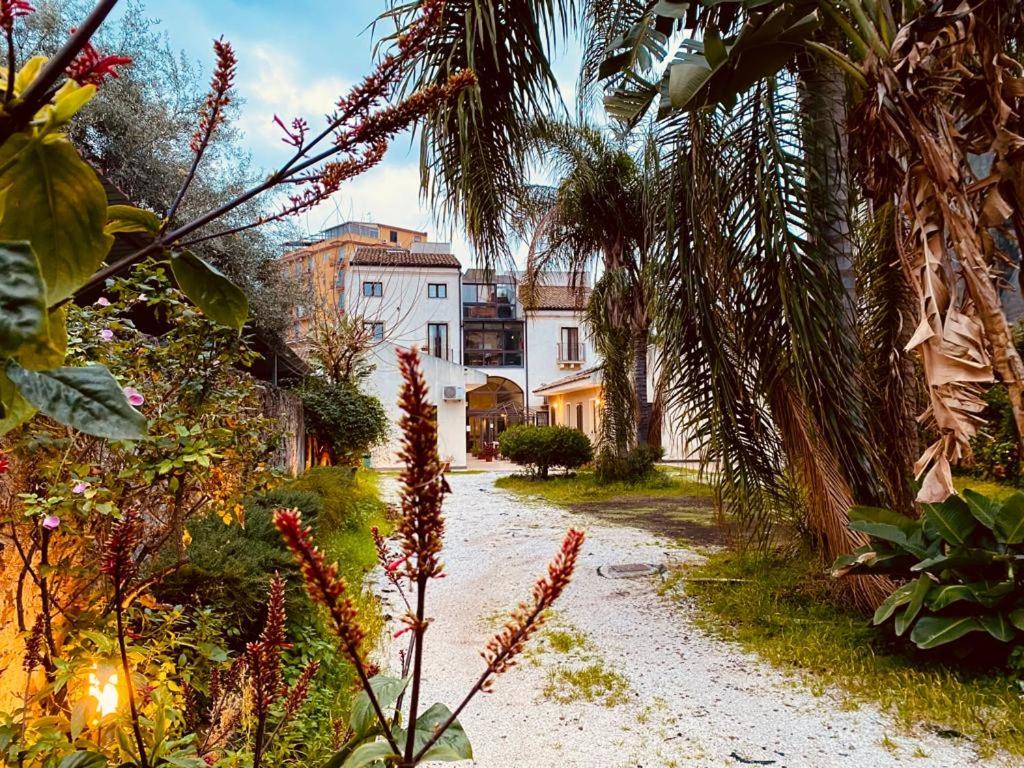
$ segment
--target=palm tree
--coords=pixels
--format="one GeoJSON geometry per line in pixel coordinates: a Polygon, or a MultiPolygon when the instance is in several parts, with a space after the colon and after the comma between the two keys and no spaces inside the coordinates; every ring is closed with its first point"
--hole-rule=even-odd
{"type": "MultiPolygon", "coordinates": [[[[529,187],[520,198],[527,220],[537,222],[531,239],[524,295],[529,306],[531,288],[554,266],[578,275],[599,262],[601,271],[608,276],[597,295],[604,306],[591,308],[592,319],[602,320],[592,330],[607,337],[613,328],[625,331],[614,335],[618,342],[624,334],[629,348],[605,360],[605,367],[630,366],[634,405],[628,410],[635,415],[635,430],[631,443],[660,445],[660,435],[651,430],[651,404],[648,394],[648,353],[651,337],[651,278],[657,241],[654,229],[661,221],[657,183],[658,160],[654,146],[646,141],[638,158],[605,132],[584,123],[541,120],[534,125],[532,155],[547,162],[558,179],[554,187],[529,187]]],[[[610,337],[598,344],[609,348],[610,337]]],[[[613,377],[621,372],[608,370],[606,375],[613,377]]],[[[606,407],[614,404],[616,399],[606,399],[606,407]]]]}

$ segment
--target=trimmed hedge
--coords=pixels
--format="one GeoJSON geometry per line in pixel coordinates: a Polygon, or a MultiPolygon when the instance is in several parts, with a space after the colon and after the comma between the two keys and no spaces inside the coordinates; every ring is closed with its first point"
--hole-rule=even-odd
{"type": "Polygon", "coordinates": [[[575,469],[593,460],[593,448],[588,437],[581,431],[565,426],[534,426],[521,425],[512,427],[499,435],[499,446],[501,454],[509,460],[526,468],[531,475],[547,478],[550,467],[561,467],[568,471],[575,469]]]}

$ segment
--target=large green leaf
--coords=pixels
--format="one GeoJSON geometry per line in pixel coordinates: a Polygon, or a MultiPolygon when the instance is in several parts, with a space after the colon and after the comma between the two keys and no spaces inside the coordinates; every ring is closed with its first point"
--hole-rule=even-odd
{"type": "Polygon", "coordinates": [[[181,290],[211,319],[219,324],[241,330],[248,316],[248,301],[244,293],[221,272],[192,253],[186,251],[172,255],[171,261],[172,271],[181,290]]]}
{"type": "Polygon", "coordinates": [[[978,615],[978,620],[982,627],[993,637],[1002,642],[1008,642],[1014,638],[1015,631],[1008,617],[1004,614],[1000,612],[978,615]]]}
{"type": "Polygon", "coordinates": [[[46,290],[36,255],[27,241],[0,242],[0,275],[4,276],[0,282],[0,355],[8,355],[16,350],[23,344],[43,336],[46,319],[46,290]]]}
{"type": "Polygon", "coordinates": [[[162,221],[160,217],[151,211],[127,205],[114,205],[107,207],[108,222],[105,228],[108,234],[125,233],[144,233],[155,234],[159,231],[162,221]]]}
{"type": "MultiPolygon", "coordinates": [[[[382,675],[378,675],[370,679],[370,686],[383,712],[388,715],[408,683],[408,679],[400,679],[382,675]]],[[[350,726],[357,739],[362,737],[378,725],[378,721],[369,698],[365,691],[360,691],[353,703],[350,718],[350,726]]]]}
{"type": "Polygon", "coordinates": [[[101,754],[95,752],[83,751],[78,751],[64,757],[59,764],[57,768],[105,768],[109,764],[106,758],[101,754]]]}
{"type": "MultiPolygon", "coordinates": [[[[425,762],[436,761],[452,761],[473,759],[472,748],[465,732],[460,723],[455,719],[423,757],[425,762]]],[[[448,707],[440,703],[436,703],[416,717],[414,740],[414,753],[418,754],[435,733],[452,715],[448,707]]],[[[405,740],[407,732],[396,728],[395,735],[401,745],[405,740]]]]}
{"type": "Polygon", "coordinates": [[[1024,608],[1019,608],[1009,613],[1008,617],[1011,622],[1017,629],[1024,630],[1024,608]]]}
{"type": "Polygon", "coordinates": [[[975,617],[925,616],[918,620],[909,638],[921,649],[931,649],[956,640],[971,632],[985,630],[982,625],[975,617]]]}
{"type": "Polygon", "coordinates": [[[94,273],[109,252],[114,238],[104,232],[107,210],[105,190],[94,172],[81,158],[63,134],[49,134],[44,138],[32,138],[25,134],[15,134],[0,146],[0,240],[25,240],[31,242],[39,263],[46,290],[46,303],[50,306],[68,297],[94,273]]]}
{"type": "Polygon", "coordinates": [[[919,521],[912,519],[888,509],[864,506],[854,506],[849,513],[851,530],[859,531],[881,540],[890,542],[922,558],[928,553],[920,541],[921,525],[919,521]]]}
{"type": "Polygon", "coordinates": [[[963,498],[974,517],[987,528],[994,529],[996,515],[1000,506],[999,502],[991,499],[971,489],[965,489],[962,493],[963,498]]]}
{"type": "Polygon", "coordinates": [[[57,421],[94,436],[112,439],[139,439],[145,436],[146,418],[131,406],[120,386],[105,367],[97,365],[56,369],[38,372],[30,371],[9,360],[6,370],[7,375],[27,401],[44,414],[57,421]]]}
{"type": "Polygon", "coordinates": [[[383,761],[387,759],[396,759],[401,757],[394,752],[386,741],[377,741],[359,745],[349,756],[342,765],[342,768],[364,768],[371,765],[378,764],[383,765],[383,761]]]}
{"type": "Polygon", "coordinates": [[[1001,542],[1008,544],[1019,544],[1024,542],[1024,493],[1018,492],[1007,499],[996,514],[994,524],[994,531],[1001,542]]]}
{"type": "Polygon", "coordinates": [[[873,623],[877,625],[881,624],[890,618],[899,607],[907,604],[910,600],[915,586],[915,582],[910,582],[901,586],[892,592],[882,603],[876,611],[873,617],[873,623]]]}
{"type": "Polygon", "coordinates": [[[953,495],[942,502],[924,505],[925,509],[924,519],[926,528],[930,528],[946,541],[955,545],[963,545],[977,525],[977,521],[971,512],[966,502],[958,496],[953,495]]]}
{"type": "Polygon", "coordinates": [[[894,623],[896,634],[901,636],[917,617],[931,588],[933,583],[928,575],[922,574],[918,579],[911,583],[913,587],[905,611],[898,615],[894,623]]]}
{"type": "Polygon", "coordinates": [[[10,380],[4,370],[0,370],[0,435],[5,434],[26,421],[34,414],[36,409],[23,397],[16,386],[10,380]]]}

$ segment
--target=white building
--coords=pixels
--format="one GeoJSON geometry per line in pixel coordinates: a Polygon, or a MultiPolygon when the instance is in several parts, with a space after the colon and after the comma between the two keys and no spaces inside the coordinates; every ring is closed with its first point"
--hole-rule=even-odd
{"type": "MultiPolygon", "coordinates": [[[[392,243],[356,244],[334,282],[343,287],[337,300],[347,314],[362,317],[378,341],[373,351],[375,370],[369,381],[371,390],[382,400],[393,427],[389,441],[372,453],[374,466],[391,467],[398,464],[397,399],[400,383],[394,349],[417,347],[424,353],[424,372],[438,414],[439,454],[455,468],[466,466],[469,455],[486,456],[494,450],[498,435],[513,423],[564,424],[579,428],[595,440],[599,434],[602,409],[600,375],[601,363],[582,315],[590,293],[586,275],[551,274],[530,293],[528,309],[516,275],[475,269],[464,271],[448,244],[415,240],[408,248],[392,243]]],[[[691,459],[686,442],[670,434],[665,441],[669,459],[691,459]]]]}

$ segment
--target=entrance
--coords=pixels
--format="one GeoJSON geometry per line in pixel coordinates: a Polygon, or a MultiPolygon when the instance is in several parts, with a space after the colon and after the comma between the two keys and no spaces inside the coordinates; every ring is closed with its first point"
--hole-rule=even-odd
{"type": "Polygon", "coordinates": [[[497,437],[511,425],[523,423],[524,407],[524,391],[513,381],[500,377],[488,377],[486,385],[467,392],[467,451],[475,456],[497,453],[497,437]]]}

